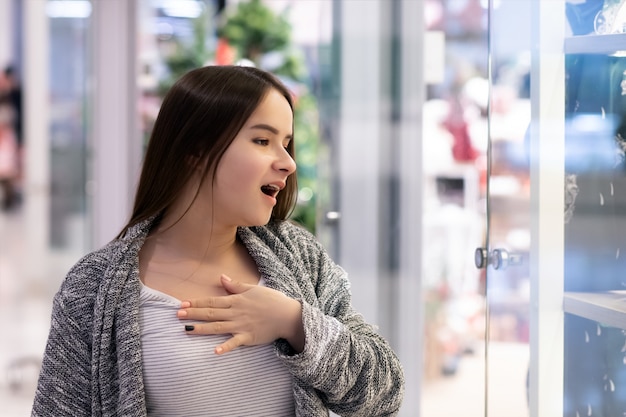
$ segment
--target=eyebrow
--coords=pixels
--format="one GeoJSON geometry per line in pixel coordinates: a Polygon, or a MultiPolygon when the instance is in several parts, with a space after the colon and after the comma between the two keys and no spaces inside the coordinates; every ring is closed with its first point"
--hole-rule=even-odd
{"type": "MultiPolygon", "coordinates": [[[[266,124],[260,123],[262,124],[257,124],[250,127],[250,129],[259,129],[266,130],[276,135],[280,133],[279,132],[278,129],[277,129],[272,126],[266,124]]],[[[291,139],[293,139],[293,136],[294,135],[290,134],[286,136],[286,138],[291,139]]]]}

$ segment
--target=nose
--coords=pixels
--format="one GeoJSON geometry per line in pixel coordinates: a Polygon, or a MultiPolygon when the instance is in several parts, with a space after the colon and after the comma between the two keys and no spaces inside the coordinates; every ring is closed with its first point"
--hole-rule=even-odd
{"type": "Polygon", "coordinates": [[[288,152],[286,149],[282,148],[279,156],[276,161],[275,165],[276,169],[284,172],[290,175],[295,172],[296,168],[296,163],[292,156],[288,152]]]}

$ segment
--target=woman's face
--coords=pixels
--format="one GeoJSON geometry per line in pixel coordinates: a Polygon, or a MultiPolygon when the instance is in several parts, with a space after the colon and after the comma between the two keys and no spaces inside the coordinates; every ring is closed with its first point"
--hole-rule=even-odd
{"type": "Polygon", "coordinates": [[[213,199],[214,219],[220,224],[231,226],[247,226],[264,225],[269,221],[273,208],[276,204],[276,196],[284,187],[288,176],[294,173],[296,169],[295,162],[286,149],[292,138],[293,114],[288,102],[278,91],[271,89],[244,125],[225,152],[216,170],[213,191],[213,199]]]}

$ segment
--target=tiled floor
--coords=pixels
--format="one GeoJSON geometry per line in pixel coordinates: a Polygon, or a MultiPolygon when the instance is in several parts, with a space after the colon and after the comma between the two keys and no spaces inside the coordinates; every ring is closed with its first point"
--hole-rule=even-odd
{"type": "MultiPolygon", "coordinates": [[[[458,370],[454,376],[443,376],[433,380],[425,382],[421,394],[421,417],[449,417],[453,416],[474,417],[485,417],[485,360],[484,349],[478,348],[474,354],[465,356],[460,360],[458,370]]],[[[493,343],[489,348],[489,411],[488,415],[494,417],[529,417],[529,413],[526,398],[526,375],[528,367],[528,345],[516,343],[493,343]]]]}

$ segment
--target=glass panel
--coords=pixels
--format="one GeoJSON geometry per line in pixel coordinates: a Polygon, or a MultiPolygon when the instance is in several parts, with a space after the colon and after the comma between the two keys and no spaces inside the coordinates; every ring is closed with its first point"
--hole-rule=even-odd
{"type": "MultiPolygon", "coordinates": [[[[565,59],[566,83],[565,118],[565,184],[566,220],[565,231],[564,290],[568,293],[575,292],[584,297],[609,295],[608,291],[619,291],[620,299],[626,286],[626,259],[624,255],[626,230],[626,166],[624,158],[626,147],[626,59],[621,51],[598,54],[595,49],[584,53],[568,54],[565,59]]],[[[626,359],[624,347],[626,343],[626,323],[618,310],[610,314],[611,321],[588,315],[584,306],[566,313],[564,332],[564,415],[574,417],[580,415],[607,416],[625,415],[626,409],[626,359]]],[[[620,10],[624,2],[606,1],[593,20],[590,11],[576,9],[578,19],[568,16],[575,36],[591,32],[593,22],[595,34],[613,34],[613,46],[620,42],[626,17],[620,10]]],[[[607,37],[595,37],[605,51],[611,48],[607,37]]],[[[603,307],[602,297],[599,306],[603,307]]]]}
{"type": "Polygon", "coordinates": [[[489,228],[487,244],[489,263],[486,271],[487,313],[486,359],[487,371],[486,416],[529,416],[527,382],[529,366],[529,324],[530,271],[528,259],[530,248],[530,181],[529,158],[530,108],[531,11],[532,3],[513,0],[490,1],[490,34],[489,38],[490,66],[489,154],[488,203],[489,228]]]}
{"type": "Polygon", "coordinates": [[[485,372],[484,338],[485,330],[485,272],[474,265],[474,250],[485,246],[486,228],[487,118],[489,94],[488,71],[487,4],[476,1],[426,1],[425,6],[426,31],[424,56],[428,63],[426,70],[427,98],[423,108],[423,138],[424,200],[422,257],[423,261],[424,343],[424,367],[421,398],[421,415],[430,417],[458,415],[483,417],[485,408],[484,382],[485,372]]]}
{"type": "Polygon", "coordinates": [[[88,151],[87,126],[89,106],[88,95],[90,67],[89,42],[90,12],[91,3],[83,1],[72,1],[65,4],[47,8],[51,14],[50,24],[50,119],[50,247],[58,251],[64,251],[75,257],[81,256],[89,245],[86,186],[88,176],[87,169],[89,160],[88,151]],[[59,7],[59,12],[53,12],[59,7]]]}

